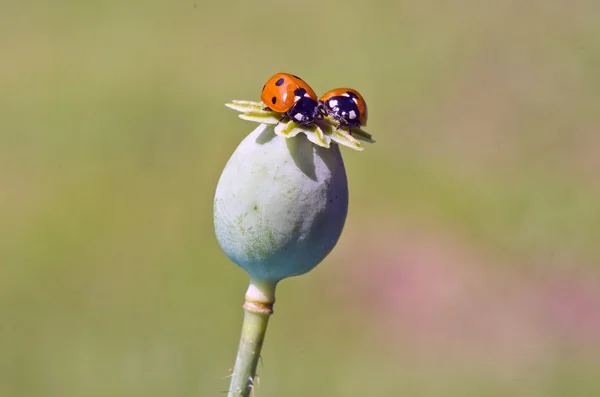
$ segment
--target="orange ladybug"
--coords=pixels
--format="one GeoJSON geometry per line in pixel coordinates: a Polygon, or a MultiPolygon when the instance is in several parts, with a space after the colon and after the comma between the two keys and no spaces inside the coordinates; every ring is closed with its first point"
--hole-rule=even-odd
{"type": "Polygon", "coordinates": [[[277,73],[266,82],[262,90],[261,99],[267,108],[279,113],[302,125],[311,125],[320,114],[320,109],[317,95],[305,81],[294,75],[286,73],[277,73]]]}
{"type": "Polygon", "coordinates": [[[368,117],[368,110],[365,100],[359,92],[350,88],[336,88],[322,95],[320,99],[320,105],[324,112],[339,122],[338,127],[348,127],[351,132],[351,129],[366,125],[368,117]]]}

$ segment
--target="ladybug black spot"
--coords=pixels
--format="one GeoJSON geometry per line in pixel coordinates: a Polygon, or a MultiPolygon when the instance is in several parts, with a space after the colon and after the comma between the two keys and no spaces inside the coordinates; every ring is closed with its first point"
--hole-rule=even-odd
{"type": "Polygon", "coordinates": [[[348,91],[346,92],[350,98],[357,98],[356,94],[355,94],[352,92],[348,91]]]}
{"type": "Polygon", "coordinates": [[[274,95],[271,100],[272,104],[276,104],[277,100],[277,99],[274,95]]]}
{"type": "Polygon", "coordinates": [[[281,86],[284,82],[284,78],[279,78],[281,79],[278,79],[275,83],[276,86],[281,86]]]}
{"type": "Polygon", "coordinates": [[[303,88],[299,88],[294,91],[294,95],[300,97],[304,96],[306,94],[306,90],[303,88]]]}

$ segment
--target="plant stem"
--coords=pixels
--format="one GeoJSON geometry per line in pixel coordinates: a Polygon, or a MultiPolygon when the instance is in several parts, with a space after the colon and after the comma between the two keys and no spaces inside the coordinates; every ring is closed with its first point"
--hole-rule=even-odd
{"type": "Polygon", "coordinates": [[[275,299],[274,295],[276,282],[268,282],[253,280],[251,278],[249,287],[246,296],[246,300],[244,306],[244,318],[241,336],[229,390],[228,397],[248,397],[256,386],[255,380],[257,367],[267,327],[269,317],[273,312],[273,306],[275,299]]]}

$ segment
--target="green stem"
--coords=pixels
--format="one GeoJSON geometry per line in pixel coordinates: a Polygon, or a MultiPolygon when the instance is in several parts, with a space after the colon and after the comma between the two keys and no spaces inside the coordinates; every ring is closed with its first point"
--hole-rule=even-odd
{"type": "Polygon", "coordinates": [[[257,386],[254,381],[256,376],[256,370],[267,328],[268,320],[273,311],[273,306],[275,299],[274,293],[275,293],[276,282],[268,282],[251,280],[250,285],[246,294],[246,300],[244,306],[244,318],[241,337],[237,355],[233,371],[228,397],[246,397],[250,396],[252,389],[257,386]]]}

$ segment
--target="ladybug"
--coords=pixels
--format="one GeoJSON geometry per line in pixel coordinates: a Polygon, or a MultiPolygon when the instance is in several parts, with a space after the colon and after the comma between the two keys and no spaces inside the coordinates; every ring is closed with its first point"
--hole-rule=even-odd
{"type": "Polygon", "coordinates": [[[296,122],[303,125],[311,125],[321,113],[317,95],[307,83],[297,76],[286,73],[277,73],[266,82],[262,90],[261,99],[268,109],[283,114],[283,118],[287,117],[296,122]]]}
{"type": "Polygon", "coordinates": [[[336,88],[325,93],[320,99],[320,105],[324,113],[330,116],[340,123],[337,128],[348,127],[351,133],[351,129],[366,125],[368,116],[368,110],[365,100],[359,92],[350,88],[336,88]]]}

